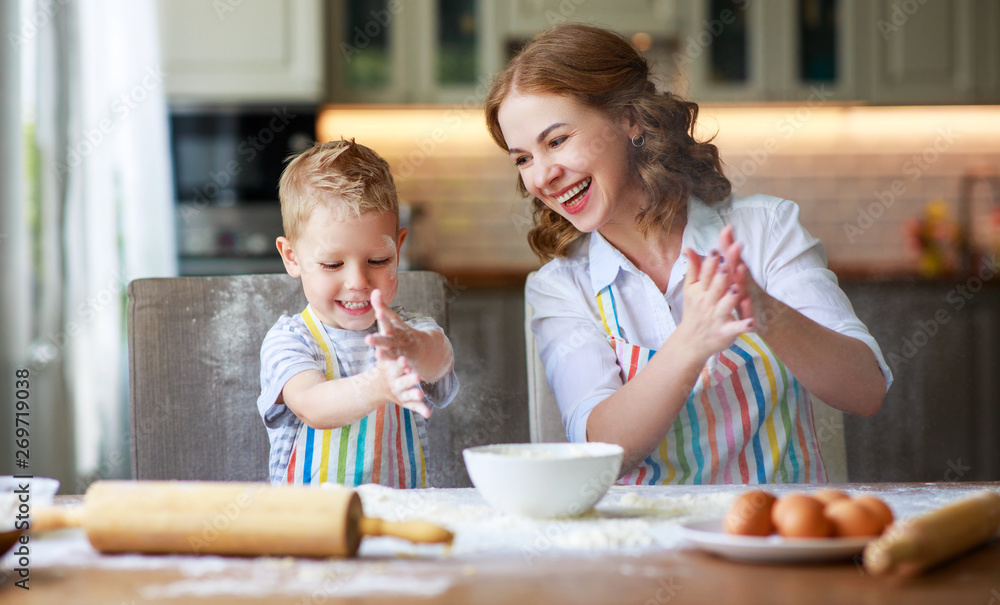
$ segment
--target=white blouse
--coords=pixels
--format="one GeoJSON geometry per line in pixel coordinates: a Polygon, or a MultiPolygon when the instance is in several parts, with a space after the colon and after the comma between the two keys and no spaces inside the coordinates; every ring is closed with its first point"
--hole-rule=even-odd
{"type": "MultiPolygon", "coordinates": [[[[679,323],[683,312],[683,285],[688,259],[682,254],[672,268],[666,295],[662,294],[650,277],[637,268],[597,232],[581,237],[569,258],[557,258],[544,265],[526,284],[526,297],[533,309],[532,328],[548,380],[560,408],[569,441],[586,442],[587,420],[592,409],[623,385],[614,350],[607,344],[595,295],[606,286],[615,282],[626,304],[616,310],[625,341],[655,350],[661,347],[679,323]]],[[[889,387],[893,378],[876,341],[855,314],[834,273],[827,269],[824,245],[800,224],[798,206],[790,201],[760,194],[742,198],[734,197],[712,207],[695,198],[690,199],[682,244],[703,256],[718,246],[718,235],[725,225],[733,225],[735,239],[744,243],[743,260],[756,282],[770,294],[818,323],[840,333],[863,341],[874,353],[889,387]]]]}

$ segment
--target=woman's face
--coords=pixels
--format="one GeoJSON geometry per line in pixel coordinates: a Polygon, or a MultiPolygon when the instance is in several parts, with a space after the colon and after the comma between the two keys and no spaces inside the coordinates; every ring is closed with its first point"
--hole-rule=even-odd
{"type": "Polygon", "coordinates": [[[629,164],[630,137],[640,130],[626,118],[616,122],[610,119],[602,112],[584,105],[569,97],[551,94],[519,94],[514,92],[503,101],[498,112],[498,120],[509,150],[509,154],[529,192],[572,223],[580,232],[591,232],[619,224],[630,229],[634,227],[635,216],[643,202],[643,187],[629,164]]]}

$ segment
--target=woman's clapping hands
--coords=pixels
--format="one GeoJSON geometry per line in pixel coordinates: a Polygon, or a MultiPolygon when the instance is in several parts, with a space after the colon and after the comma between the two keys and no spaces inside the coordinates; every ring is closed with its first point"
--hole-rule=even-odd
{"type": "Polygon", "coordinates": [[[678,327],[698,349],[700,354],[706,358],[731,346],[739,335],[752,331],[756,327],[754,297],[761,290],[753,280],[741,258],[742,244],[735,241],[730,227],[725,227],[719,236],[719,247],[703,257],[686,247],[683,251],[688,260],[688,269],[685,277],[683,317],[678,327]]]}

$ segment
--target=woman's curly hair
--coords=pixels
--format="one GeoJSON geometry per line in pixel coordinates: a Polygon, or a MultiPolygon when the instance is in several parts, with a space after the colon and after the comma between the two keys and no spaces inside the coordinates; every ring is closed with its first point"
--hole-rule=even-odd
{"type": "MultiPolygon", "coordinates": [[[[649,201],[636,218],[642,234],[668,229],[686,214],[687,200],[692,194],[708,204],[720,202],[731,194],[731,184],[724,175],[717,147],[709,142],[699,142],[693,137],[699,105],[668,92],[659,92],[650,78],[649,64],[624,37],[610,30],[584,25],[570,24],[556,27],[535,36],[494,80],[485,103],[486,123],[491,136],[502,149],[509,150],[497,119],[501,103],[514,91],[520,94],[550,93],[570,97],[587,106],[603,111],[611,118],[631,117],[640,127],[644,140],[642,147],[630,147],[632,165],[642,182],[649,201]]],[[[533,201],[533,226],[528,236],[531,249],[543,260],[569,255],[571,244],[582,234],[568,221],[535,197],[533,201]]],[[[528,192],[519,175],[518,190],[527,198],[528,192]]]]}

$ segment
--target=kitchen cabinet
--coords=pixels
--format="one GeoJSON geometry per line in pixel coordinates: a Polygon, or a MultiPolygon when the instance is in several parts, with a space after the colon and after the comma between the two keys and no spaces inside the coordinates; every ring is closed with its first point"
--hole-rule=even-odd
{"type": "Polygon", "coordinates": [[[324,3],[320,0],[276,0],[264,2],[249,2],[241,0],[158,0],[162,54],[166,73],[166,88],[169,101],[213,102],[320,102],[325,88],[322,26],[324,19],[324,3]]]}
{"type": "Polygon", "coordinates": [[[875,23],[866,33],[874,39],[868,67],[868,101],[884,104],[913,103],[960,103],[977,101],[974,83],[976,55],[976,8],[986,8],[986,3],[967,0],[944,1],[940,0],[880,0],[865,4],[863,23],[875,23]]]}
{"type": "Polygon", "coordinates": [[[332,103],[458,103],[477,105],[482,103],[489,77],[503,65],[504,61],[496,20],[498,0],[446,0],[411,2],[396,0],[348,0],[331,4],[327,32],[331,42],[328,52],[329,89],[326,100],[332,103]]]}
{"type": "Polygon", "coordinates": [[[977,59],[976,64],[975,78],[976,98],[983,103],[1000,103],[1000,37],[996,36],[1000,28],[1000,2],[990,2],[977,5],[978,14],[975,20],[975,33],[976,45],[974,55],[977,59]]]}
{"type": "Polygon", "coordinates": [[[421,2],[401,2],[397,0],[348,0],[331,6],[329,37],[333,41],[329,50],[330,91],[327,99],[333,103],[455,103],[477,106],[482,103],[492,76],[502,69],[512,54],[531,36],[559,23],[580,22],[600,24],[630,35],[641,31],[650,35],[652,44],[674,37],[676,30],[676,0],[634,0],[624,3],[613,0],[444,0],[421,2]]]}
{"type": "Polygon", "coordinates": [[[850,100],[857,97],[857,30],[849,25],[856,21],[860,3],[856,0],[705,0],[700,2],[682,4],[681,32],[673,58],[682,78],[690,84],[689,95],[698,102],[803,101],[811,104],[850,100]]]}
{"type": "Polygon", "coordinates": [[[656,39],[676,34],[677,0],[631,0],[627,2],[600,0],[511,0],[498,6],[500,12],[498,23],[505,38],[509,40],[525,39],[556,25],[573,22],[595,24],[611,28],[628,36],[641,31],[656,39]]]}
{"type": "Polygon", "coordinates": [[[995,446],[1000,420],[1000,289],[998,282],[985,284],[976,276],[952,281],[927,281],[847,282],[841,284],[857,313],[878,343],[895,377],[880,411],[871,419],[844,415],[844,425],[849,472],[851,481],[971,481],[1000,478],[1000,451],[995,446]]]}
{"type": "Polygon", "coordinates": [[[700,102],[794,101],[815,104],[856,101],[884,104],[992,103],[1000,97],[1000,52],[995,33],[1000,17],[1000,7],[988,0],[880,0],[873,2],[854,0],[707,0],[681,5],[681,31],[673,61],[689,84],[689,96],[700,102]]]}
{"type": "Polygon", "coordinates": [[[1000,21],[1000,4],[990,0],[703,0],[694,3],[666,0],[472,0],[278,0],[252,3],[241,0],[158,0],[168,97],[173,101],[249,102],[296,101],[343,103],[441,103],[479,105],[491,79],[525,40],[548,27],[569,21],[604,25],[636,39],[666,84],[700,102],[791,101],[813,103],[861,101],[881,104],[992,103],[1000,102],[1000,42],[995,34],[1000,21]]]}

